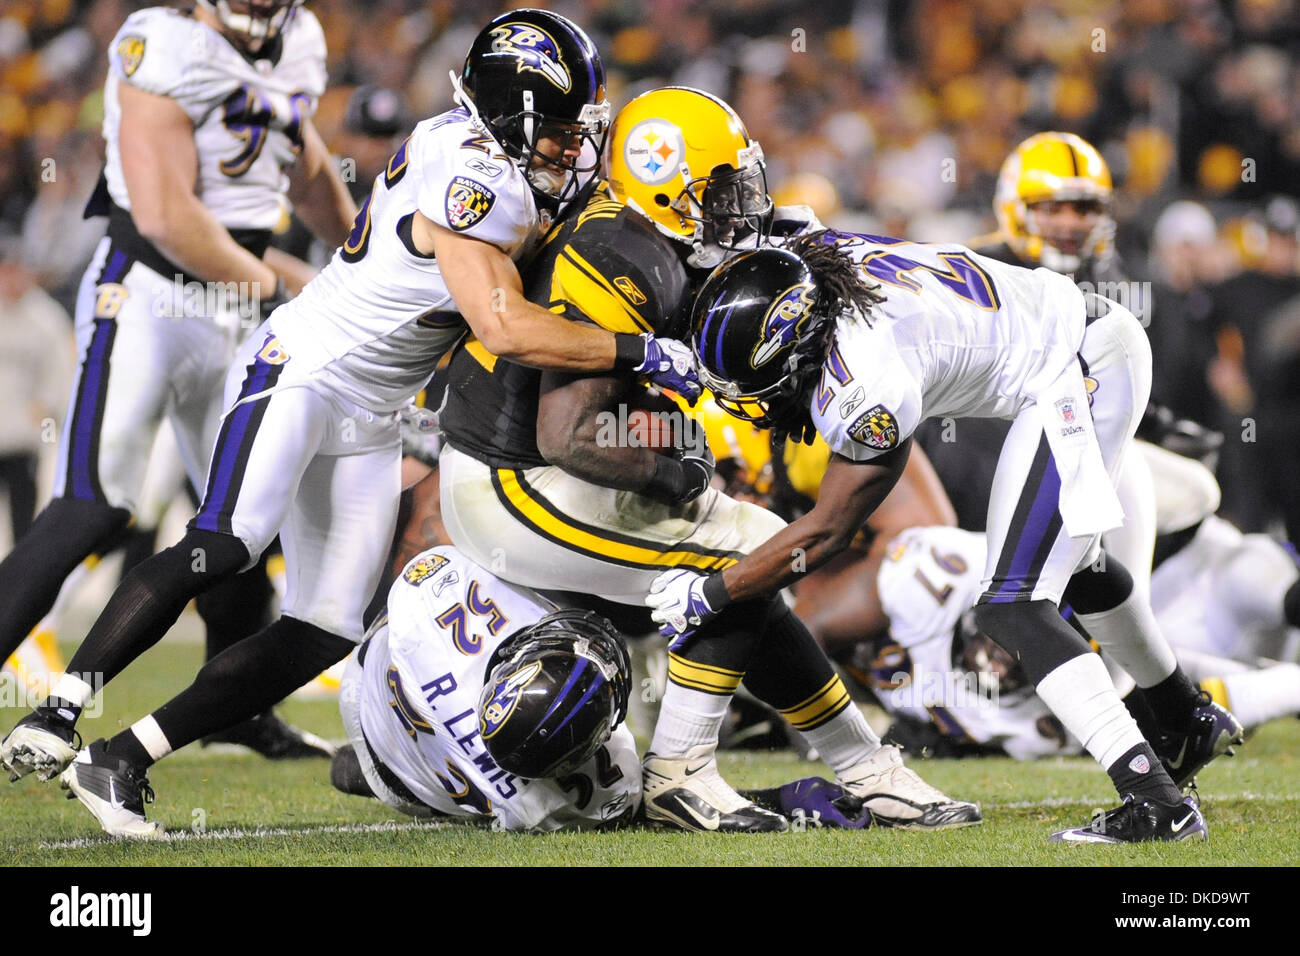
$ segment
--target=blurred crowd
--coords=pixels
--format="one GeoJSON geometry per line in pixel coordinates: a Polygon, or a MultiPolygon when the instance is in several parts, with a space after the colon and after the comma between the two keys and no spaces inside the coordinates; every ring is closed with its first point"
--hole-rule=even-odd
{"type": "MultiPolygon", "coordinates": [[[[1284,475],[1300,472],[1300,213],[1300,0],[562,0],[546,4],[584,24],[604,55],[615,109],[645,88],[681,83],[717,92],[734,105],[766,151],[770,189],[778,203],[808,202],[829,225],[919,239],[964,241],[993,229],[992,196],[1001,161],[1023,137],[1046,128],[1077,132],[1100,148],[1114,175],[1118,249],[1132,278],[1153,283],[1150,315],[1159,401],[1226,434],[1221,472],[1227,513],[1250,531],[1286,524],[1293,541],[1300,537],[1300,503],[1284,475]]],[[[39,287],[70,311],[78,279],[104,226],[80,217],[102,164],[102,87],[111,37],[140,0],[6,0],[0,7],[0,233],[14,288],[39,287]]],[[[316,124],[336,154],[353,160],[361,190],[412,122],[450,106],[449,70],[458,70],[473,35],[490,16],[514,4],[432,0],[308,0],[327,32],[331,87],[321,104],[316,124]]],[[[11,320],[8,293],[0,288],[0,323],[11,320]]]]}

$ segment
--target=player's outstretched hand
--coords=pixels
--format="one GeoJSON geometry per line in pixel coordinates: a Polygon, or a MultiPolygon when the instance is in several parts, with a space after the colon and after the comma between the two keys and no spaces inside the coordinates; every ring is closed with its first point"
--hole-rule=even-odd
{"type": "Polygon", "coordinates": [[[635,373],[647,375],[654,384],[680,394],[692,407],[703,389],[699,383],[694,354],[688,346],[674,339],[661,339],[648,332],[641,335],[645,343],[645,355],[641,364],[634,369],[635,373]]]}
{"type": "Polygon", "coordinates": [[[687,569],[672,569],[655,577],[645,603],[652,609],[652,620],[661,625],[660,634],[671,639],[669,650],[680,650],[699,627],[713,618],[722,608],[714,609],[704,594],[704,586],[710,577],[687,569]]]}

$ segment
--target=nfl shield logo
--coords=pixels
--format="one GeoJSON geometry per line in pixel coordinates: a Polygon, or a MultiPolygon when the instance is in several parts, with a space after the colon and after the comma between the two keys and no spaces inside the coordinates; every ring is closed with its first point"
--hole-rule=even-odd
{"type": "Polygon", "coordinates": [[[1073,398],[1064,398],[1056,401],[1055,405],[1063,422],[1067,424],[1072,424],[1075,419],[1075,402],[1073,398]]]}

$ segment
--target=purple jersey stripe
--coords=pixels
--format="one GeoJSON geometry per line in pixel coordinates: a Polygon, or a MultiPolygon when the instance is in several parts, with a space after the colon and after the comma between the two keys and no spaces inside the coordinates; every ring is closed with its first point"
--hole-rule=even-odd
{"type": "Polygon", "coordinates": [[[80,500],[97,500],[97,432],[102,419],[102,406],[105,396],[112,344],[117,329],[112,319],[95,319],[95,327],[82,370],[79,391],[70,440],[71,489],[73,497],[80,500]]]}
{"type": "Polygon", "coordinates": [[[1035,567],[1037,557],[1047,535],[1053,534],[1059,511],[1060,477],[1053,457],[1049,457],[1032,506],[1016,545],[1010,568],[1004,581],[995,595],[989,599],[991,603],[1010,603],[1021,597],[1027,583],[1036,582],[1041,566],[1035,567]]]}
{"type": "MultiPolygon", "coordinates": [[[[231,493],[236,471],[240,470],[239,465],[247,431],[259,403],[255,401],[240,405],[227,418],[218,441],[218,458],[211,464],[208,490],[201,508],[194,520],[194,526],[202,530],[215,531],[223,530],[218,525],[219,517],[227,508],[227,499],[231,493]]],[[[279,366],[272,366],[258,359],[254,364],[241,389],[240,399],[262,391],[279,366]]]]}
{"type": "Polygon", "coordinates": [[[100,283],[118,283],[127,271],[128,258],[125,252],[120,249],[115,249],[110,257],[109,261],[100,277],[100,283]]]}

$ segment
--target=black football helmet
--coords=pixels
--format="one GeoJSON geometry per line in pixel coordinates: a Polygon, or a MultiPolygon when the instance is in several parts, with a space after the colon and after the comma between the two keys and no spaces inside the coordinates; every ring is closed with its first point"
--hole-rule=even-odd
{"type": "Polygon", "coordinates": [[[594,172],[599,164],[611,112],[605,96],[605,75],[602,61],[592,42],[578,26],[563,16],[540,9],[519,9],[494,18],[475,38],[465,62],[458,87],[469,101],[463,104],[472,109],[527,177],[534,191],[544,198],[567,200],[586,184],[576,174],[594,172]],[[579,146],[579,156],[553,158],[538,150],[540,138],[558,138],[567,148],[579,146]],[[563,170],[559,175],[547,166],[563,170]]]}
{"type": "Polygon", "coordinates": [[[622,640],[609,621],[590,611],[560,610],[519,631],[500,645],[488,663],[488,675],[479,699],[479,728],[486,749],[500,769],[527,778],[557,777],[571,772],[591,758],[627,714],[631,670],[630,661],[622,640]]]}
{"type": "Polygon", "coordinates": [[[819,367],[821,360],[800,355],[797,346],[818,323],[816,280],[806,263],[792,252],[771,247],[743,253],[713,271],[696,297],[692,315],[693,344],[701,381],[713,392],[714,401],[727,412],[763,428],[780,428],[801,405],[808,406],[807,397],[802,395],[808,374],[801,374],[801,366],[819,367]]]}

